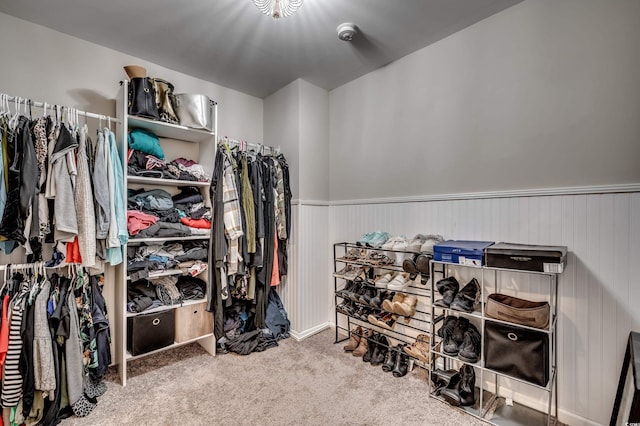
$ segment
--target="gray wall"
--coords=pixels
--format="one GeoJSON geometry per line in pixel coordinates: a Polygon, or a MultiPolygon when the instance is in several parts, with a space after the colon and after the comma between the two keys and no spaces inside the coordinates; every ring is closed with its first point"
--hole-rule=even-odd
{"type": "Polygon", "coordinates": [[[640,4],[637,0],[528,0],[330,92],[331,151],[330,196],[331,201],[366,198],[631,183],[640,183],[640,4]]]}
{"type": "Polygon", "coordinates": [[[164,78],[174,84],[176,93],[203,93],[219,103],[219,134],[250,141],[262,141],[263,132],[263,101],[258,98],[183,74],[149,62],[22,20],[0,13],[0,56],[2,60],[2,71],[0,81],[0,91],[8,94],[67,106],[102,114],[115,116],[115,99],[118,93],[119,81],[127,78],[122,66],[132,64],[145,66],[149,76],[164,78]]]}

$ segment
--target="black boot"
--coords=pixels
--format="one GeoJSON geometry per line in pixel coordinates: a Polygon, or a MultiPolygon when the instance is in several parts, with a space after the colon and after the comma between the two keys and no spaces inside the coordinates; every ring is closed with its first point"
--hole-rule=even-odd
{"type": "Polygon", "coordinates": [[[378,340],[381,336],[378,334],[374,332],[372,336],[368,339],[368,347],[367,351],[363,356],[362,360],[365,362],[370,362],[372,358],[373,354],[376,349],[378,344],[378,340]]]}
{"type": "Polygon", "coordinates": [[[454,324],[454,326],[444,330],[445,335],[443,337],[443,351],[446,355],[453,356],[457,356],[459,352],[459,348],[462,343],[464,339],[464,334],[470,325],[469,320],[463,317],[459,317],[454,324]]]}
{"type": "Polygon", "coordinates": [[[458,358],[465,362],[474,363],[478,362],[480,356],[481,336],[478,330],[473,324],[469,324],[469,328],[465,331],[463,341],[459,348],[458,358]]]}
{"type": "Polygon", "coordinates": [[[475,372],[473,367],[466,364],[461,367],[460,372],[461,378],[460,383],[458,389],[458,393],[460,397],[460,406],[470,406],[476,403],[475,390],[475,372]]]}
{"type": "Polygon", "coordinates": [[[443,325],[437,331],[437,335],[440,337],[444,337],[445,333],[445,330],[449,329],[453,330],[454,325],[455,327],[455,322],[457,321],[457,317],[452,315],[450,315],[445,318],[444,317],[443,325]]]}
{"type": "Polygon", "coordinates": [[[392,371],[393,377],[401,377],[405,376],[408,372],[409,356],[404,352],[403,347],[407,345],[403,345],[398,347],[398,353],[396,357],[396,362],[392,371]]]}
{"type": "Polygon", "coordinates": [[[450,379],[449,384],[445,388],[441,390],[440,395],[450,404],[454,406],[460,406],[461,400],[458,389],[461,379],[461,374],[457,371],[450,379]]]}
{"type": "Polygon", "coordinates": [[[388,372],[392,371],[395,365],[396,360],[398,352],[398,348],[396,347],[392,347],[387,351],[382,367],[383,372],[388,372]]]}
{"type": "Polygon", "coordinates": [[[435,395],[439,395],[441,390],[447,387],[450,382],[452,377],[459,372],[453,369],[446,370],[435,369],[431,374],[431,379],[435,387],[434,392],[435,395]]]}
{"type": "Polygon", "coordinates": [[[436,287],[438,291],[443,297],[442,299],[439,299],[434,302],[434,305],[442,307],[449,307],[454,299],[459,289],[459,284],[455,277],[448,277],[440,280],[436,283],[436,287]]]}
{"type": "Polygon", "coordinates": [[[472,280],[459,291],[455,296],[453,300],[450,305],[451,309],[454,309],[470,313],[474,311],[474,306],[480,291],[480,286],[476,278],[472,278],[472,280]]]}
{"type": "Polygon", "coordinates": [[[372,366],[378,366],[382,364],[389,349],[389,343],[387,337],[383,335],[381,335],[377,342],[376,348],[375,348],[371,358],[370,362],[372,366]]]}

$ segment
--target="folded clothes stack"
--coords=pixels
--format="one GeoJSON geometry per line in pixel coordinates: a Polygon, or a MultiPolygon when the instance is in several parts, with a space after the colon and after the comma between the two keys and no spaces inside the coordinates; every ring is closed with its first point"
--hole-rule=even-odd
{"type": "Polygon", "coordinates": [[[129,149],[128,153],[127,172],[129,176],[136,176],[188,181],[207,182],[210,178],[202,166],[192,160],[180,158],[167,162],[150,153],[134,149],[129,149]]]}
{"type": "Polygon", "coordinates": [[[131,280],[133,281],[148,277],[163,271],[175,268],[188,271],[193,276],[197,275],[205,270],[207,267],[205,263],[208,257],[208,241],[185,241],[187,242],[164,245],[151,245],[129,246],[127,256],[127,272],[131,280]]]}

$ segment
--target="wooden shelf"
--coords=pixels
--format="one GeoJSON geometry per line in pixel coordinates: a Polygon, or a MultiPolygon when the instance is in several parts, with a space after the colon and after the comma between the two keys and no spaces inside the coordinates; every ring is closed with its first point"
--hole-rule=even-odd
{"type": "Polygon", "coordinates": [[[184,186],[207,187],[211,186],[209,182],[178,180],[159,178],[143,177],[139,176],[135,176],[127,175],[127,182],[130,184],[143,184],[147,185],[168,186],[184,186]]]}
{"type": "Polygon", "coordinates": [[[183,302],[179,304],[171,305],[163,305],[156,308],[150,309],[140,312],[135,313],[133,312],[127,312],[126,317],[133,317],[153,313],[176,309],[181,307],[199,304],[208,301],[204,298],[202,299],[188,300],[183,302]]]}
{"type": "Polygon", "coordinates": [[[140,117],[128,115],[128,124],[129,128],[139,128],[151,131],[159,137],[179,140],[197,143],[211,141],[215,134],[206,130],[194,129],[179,125],[149,119],[140,117]]]}

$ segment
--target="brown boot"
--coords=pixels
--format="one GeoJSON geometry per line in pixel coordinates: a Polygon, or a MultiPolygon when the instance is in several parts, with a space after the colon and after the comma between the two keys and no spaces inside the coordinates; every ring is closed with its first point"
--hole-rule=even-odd
{"type": "Polygon", "coordinates": [[[360,342],[363,331],[361,327],[362,326],[358,326],[354,332],[353,330],[350,334],[350,339],[348,343],[343,347],[344,350],[348,352],[354,351],[358,346],[360,342]]]}
{"type": "Polygon", "coordinates": [[[415,313],[415,308],[417,304],[417,297],[412,295],[406,295],[402,301],[403,302],[396,302],[392,303],[393,311],[399,315],[408,316],[413,316],[415,313]]]}
{"type": "Polygon", "coordinates": [[[397,292],[394,296],[392,300],[387,299],[382,302],[382,308],[387,311],[390,312],[395,312],[394,309],[394,305],[397,303],[402,303],[402,302],[406,296],[403,293],[397,292]]]}
{"type": "Polygon", "coordinates": [[[372,329],[368,329],[362,334],[358,345],[356,349],[352,351],[352,355],[357,357],[361,357],[367,352],[368,348],[368,338],[372,335],[373,331],[372,329]]]}

